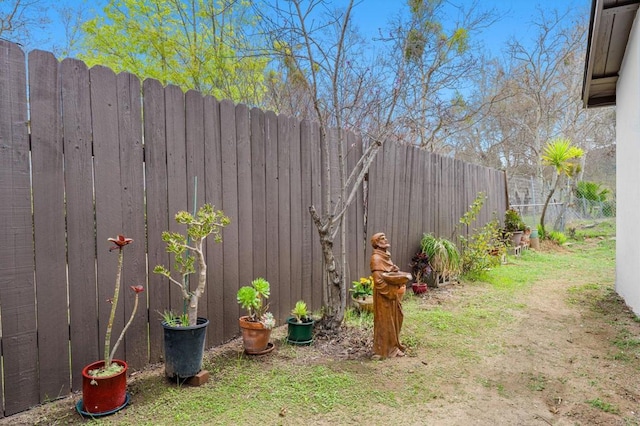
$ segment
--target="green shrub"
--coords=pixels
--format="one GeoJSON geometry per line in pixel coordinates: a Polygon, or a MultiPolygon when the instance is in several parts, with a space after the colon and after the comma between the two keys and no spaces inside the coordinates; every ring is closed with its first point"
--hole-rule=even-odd
{"type": "Polygon", "coordinates": [[[549,234],[549,238],[553,241],[560,245],[562,245],[567,242],[567,238],[565,234],[561,232],[557,231],[553,231],[549,234]]]}

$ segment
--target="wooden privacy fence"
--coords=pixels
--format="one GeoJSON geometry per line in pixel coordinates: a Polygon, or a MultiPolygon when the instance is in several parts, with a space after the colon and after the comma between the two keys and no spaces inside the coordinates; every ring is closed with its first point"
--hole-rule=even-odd
{"type": "MultiPolygon", "coordinates": [[[[146,299],[116,357],[126,359],[133,370],[162,359],[162,331],[159,314],[167,309],[182,310],[178,288],[151,271],[156,264],[171,264],[160,236],[163,230],[180,231],[172,216],[208,201],[224,211],[233,221],[223,230],[223,243],[207,242],[208,286],[199,314],[210,319],[206,346],[212,347],[238,335],[236,289],[261,275],[272,283],[271,311],[282,323],[297,300],[304,299],[314,310],[322,305],[322,257],[317,235],[307,209],[312,204],[321,209],[320,134],[317,124],[222,101],[147,79],[141,83],[137,77],[98,66],[90,69],[74,58],[58,62],[50,52],[32,51],[27,58],[17,45],[0,40],[0,231],[5,241],[0,247],[0,301],[3,415],[9,415],[80,389],[82,366],[101,358],[104,332],[117,269],[117,254],[109,251],[107,239],[121,233],[135,240],[125,251],[123,287],[144,284],[146,299]]],[[[388,143],[369,173],[367,194],[362,192],[347,214],[349,281],[368,273],[368,237],[380,229],[389,233],[395,262],[405,269],[423,231],[448,235],[480,189],[490,196],[479,224],[507,207],[504,173],[388,143]]],[[[123,290],[114,333],[118,333],[132,309],[133,295],[123,290]]],[[[348,162],[353,165],[362,151],[362,139],[348,133],[350,148],[348,162]]]]}

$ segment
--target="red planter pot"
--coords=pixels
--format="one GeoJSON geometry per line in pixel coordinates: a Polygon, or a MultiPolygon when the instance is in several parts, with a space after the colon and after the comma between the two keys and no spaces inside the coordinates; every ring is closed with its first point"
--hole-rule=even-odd
{"type": "Polygon", "coordinates": [[[428,287],[427,283],[413,283],[412,285],[412,289],[415,295],[416,294],[422,294],[426,292],[428,288],[428,287]]]}
{"type": "Polygon", "coordinates": [[[123,366],[123,370],[111,376],[101,377],[96,377],[90,376],[88,372],[104,366],[104,360],[98,361],[84,367],[82,371],[83,383],[82,382],[83,396],[83,411],[87,413],[99,415],[105,413],[112,413],[125,406],[126,402],[127,371],[128,367],[125,361],[113,359],[113,362],[123,366]]]}

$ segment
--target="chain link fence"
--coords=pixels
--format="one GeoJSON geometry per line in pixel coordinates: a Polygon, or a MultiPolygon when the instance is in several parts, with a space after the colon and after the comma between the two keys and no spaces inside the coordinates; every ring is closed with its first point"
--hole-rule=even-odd
{"type": "MultiPolygon", "coordinates": [[[[548,231],[552,230],[564,232],[567,225],[579,221],[596,220],[615,217],[616,211],[615,200],[597,201],[576,197],[570,186],[565,186],[556,190],[547,208],[545,216],[545,227],[548,231]]],[[[510,206],[519,211],[526,224],[532,229],[536,229],[539,223],[545,201],[550,189],[548,185],[533,177],[527,178],[515,177],[508,180],[508,193],[510,206]]]]}

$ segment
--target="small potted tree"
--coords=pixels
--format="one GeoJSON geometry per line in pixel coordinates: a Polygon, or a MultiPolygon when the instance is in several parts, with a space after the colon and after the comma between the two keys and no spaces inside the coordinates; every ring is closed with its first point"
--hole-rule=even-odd
{"type": "Polygon", "coordinates": [[[206,328],[209,322],[206,318],[198,317],[198,300],[204,294],[207,282],[207,267],[204,249],[205,238],[212,236],[216,242],[222,242],[221,229],[231,222],[221,210],[215,210],[211,204],[204,204],[194,215],[182,210],[175,215],[176,222],[187,227],[185,234],[165,231],[161,236],[167,246],[166,251],[174,255],[175,261],[174,273],[181,278],[176,279],[164,265],[157,265],[153,272],[163,275],[173,284],[179,287],[184,301],[182,314],[175,314],[171,311],[165,311],[162,323],[164,331],[165,375],[170,378],[185,379],[196,375],[201,369],[205,344],[206,328]],[[189,285],[189,276],[197,272],[197,286],[192,290],[189,285]]]}
{"type": "Polygon", "coordinates": [[[85,366],[82,371],[83,383],[82,382],[83,397],[76,406],[77,410],[81,415],[94,416],[100,416],[115,413],[128,404],[128,396],[126,392],[127,363],[123,360],[114,359],[115,354],[124,337],[125,333],[130,326],[137,311],[139,300],[139,295],[144,289],[142,285],[129,286],[135,294],[134,306],[129,319],[112,348],[111,347],[111,339],[116,310],[118,305],[124,256],[124,247],[133,242],[133,240],[122,235],[107,240],[115,244],[109,251],[118,250],[118,262],[113,297],[108,301],[112,304],[106,329],[104,347],[104,359],[85,366]]]}
{"type": "Polygon", "coordinates": [[[313,327],[315,322],[308,314],[306,303],[302,300],[295,303],[295,306],[291,312],[292,316],[287,319],[288,330],[287,337],[288,342],[295,345],[310,345],[313,341],[313,327]]]}
{"type": "Polygon", "coordinates": [[[505,231],[510,239],[513,247],[517,247],[520,245],[523,234],[526,228],[526,225],[522,218],[520,214],[517,210],[513,208],[509,208],[505,213],[504,227],[505,231]]]}
{"type": "Polygon", "coordinates": [[[272,329],[275,325],[275,319],[272,313],[268,312],[269,307],[267,300],[270,295],[270,284],[265,278],[255,278],[250,285],[241,287],[237,293],[237,300],[241,307],[247,310],[248,315],[239,317],[239,325],[242,333],[244,348],[246,353],[252,355],[261,355],[270,352],[275,347],[269,341],[272,329]]]}

